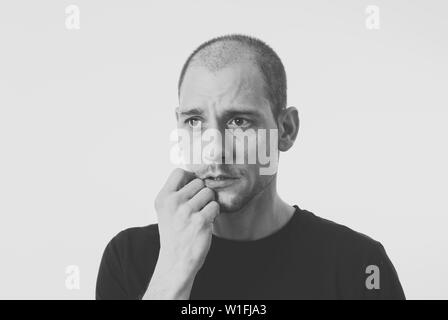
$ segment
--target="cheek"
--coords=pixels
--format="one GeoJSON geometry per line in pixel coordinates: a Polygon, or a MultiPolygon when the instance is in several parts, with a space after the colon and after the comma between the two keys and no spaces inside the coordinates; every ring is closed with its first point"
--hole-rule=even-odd
{"type": "MultiPolygon", "coordinates": [[[[265,152],[267,148],[266,135],[264,134],[259,134],[257,138],[257,150],[259,154],[261,150],[262,151],[265,152]]],[[[257,153],[257,164],[259,164],[259,158],[257,153]]]]}
{"type": "Polygon", "coordinates": [[[252,133],[249,138],[252,143],[248,143],[247,149],[246,152],[249,156],[251,156],[255,159],[257,159],[257,154],[258,144],[259,142],[256,133],[252,133]]]}
{"type": "Polygon", "coordinates": [[[254,185],[256,185],[258,178],[259,180],[259,176],[258,174],[259,170],[257,166],[255,165],[246,165],[241,173],[242,178],[241,181],[240,186],[242,189],[246,189],[248,190],[252,189],[254,185]]]}
{"type": "Polygon", "coordinates": [[[244,188],[252,191],[260,189],[268,183],[272,177],[268,175],[264,175],[260,174],[260,166],[256,165],[249,165],[251,166],[246,166],[244,184],[244,188]]]}
{"type": "Polygon", "coordinates": [[[257,152],[258,146],[257,135],[256,131],[251,129],[244,132],[244,134],[240,134],[240,132],[235,133],[232,137],[231,144],[228,150],[228,153],[230,149],[233,153],[233,160],[235,164],[242,165],[252,165],[257,163],[257,152]]]}
{"type": "Polygon", "coordinates": [[[195,133],[191,133],[186,130],[182,131],[182,135],[178,137],[178,147],[179,153],[181,160],[184,165],[189,171],[193,171],[198,170],[197,167],[198,164],[201,163],[201,138],[200,134],[195,133]]]}
{"type": "Polygon", "coordinates": [[[241,150],[241,148],[244,148],[244,164],[249,165],[266,165],[266,162],[271,155],[271,151],[276,149],[277,136],[276,132],[272,132],[272,129],[263,129],[256,131],[252,131],[243,138],[241,136],[237,136],[235,140],[235,144],[233,149],[234,155],[236,159],[236,163],[241,164],[241,159],[239,158],[237,150],[241,150]]]}

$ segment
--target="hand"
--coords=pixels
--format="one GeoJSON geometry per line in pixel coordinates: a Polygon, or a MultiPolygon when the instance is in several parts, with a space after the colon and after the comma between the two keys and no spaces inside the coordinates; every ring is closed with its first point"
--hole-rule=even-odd
{"type": "Polygon", "coordinates": [[[195,276],[203,264],[210,248],[212,236],[212,227],[214,220],[219,213],[219,204],[214,200],[215,195],[213,190],[206,187],[203,181],[195,177],[193,173],[180,169],[174,169],[164,186],[157,196],[155,202],[155,206],[158,218],[160,241],[159,257],[152,277],[144,299],[188,299],[190,294],[195,276]]]}
{"type": "Polygon", "coordinates": [[[156,198],[155,202],[155,206],[158,217],[158,221],[160,238],[160,257],[182,266],[188,271],[197,272],[202,266],[210,247],[212,236],[212,225],[214,220],[219,213],[219,205],[215,200],[215,194],[213,190],[206,187],[203,181],[190,172],[180,169],[175,169],[171,174],[166,183],[156,198]]]}

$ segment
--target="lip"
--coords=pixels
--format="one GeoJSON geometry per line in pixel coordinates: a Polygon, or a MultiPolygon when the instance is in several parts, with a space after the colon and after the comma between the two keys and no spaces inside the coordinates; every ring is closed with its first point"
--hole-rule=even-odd
{"type": "Polygon", "coordinates": [[[215,189],[220,188],[224,188],[230,186],[235,183],[238,179],[238,178],[227,176],[220,175],[215,177],[209,176],[203,179],[207,187],[215,189]]]}

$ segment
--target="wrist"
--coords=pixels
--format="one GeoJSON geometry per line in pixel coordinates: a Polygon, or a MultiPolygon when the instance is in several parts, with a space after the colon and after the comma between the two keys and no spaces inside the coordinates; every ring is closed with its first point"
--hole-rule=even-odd
{"type": "Polygon", "coordinates": [[[171,299],[175,300],[180,299],[189,299],[190,294],[195,277],[197,272],[187,264],[181,261],[170,259],[169,256],[161,252],[154,271],[149,285],[147,291],[142,299],[171,299]]]}
{"type": "Polygon", "coordinates": [[[188,278],[195,275],[199,270],[194,262],[187,259],[184,259],[178,255],[174,254],[161,250],[159,253],[157,264],[158,265],[165,270],[174,275],[176,275],[180,278],[184,277],[188,278]]]}

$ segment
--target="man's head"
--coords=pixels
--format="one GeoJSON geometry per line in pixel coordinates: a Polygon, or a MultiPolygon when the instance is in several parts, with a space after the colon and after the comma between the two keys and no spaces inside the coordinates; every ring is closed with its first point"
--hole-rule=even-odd
{"type": "MultiPolygon", "coordinates": [[[[178,83],[179,107],[176,111],[178,128],[190,131],[194,141],[206,130],[212,129],[222,133],[221,138],[226,136],[225,130],[234,129],[247,133],[248,142],[252,134],[257,140],[256,145],[251,147],[249,143],[245,150],[246,155],[252,153],[256,154],[261,145],[271,153],[279,154],[277,150],[269,150],[270,132],[275,129],[278,133],[278,149],[283,152],[291,147],[297,134],[298,126],[298,118],[296,108],[286,108],[286,77],[283,65],[276,53],[262,41],[243,35],[230,35],[212,39],[203,44],[192,53],[185,63],[178,83]],[[265,139],[256,134],[263,128],[269,133],[265,139]]],[[[275,175],[260,175],[260,162],[235,164],[235,149],[225,145],[224,140],[217,139],[213,151],[213,155],[206,164],[190,165],[189,169],[195,172],[198,177],[205,180],[207,186],[215,190],[222,210],[227,213],[239,210],[255,196],[275,181],[275,175]],[[233,164],[225,164],[230,159],[233,164]]]]}

